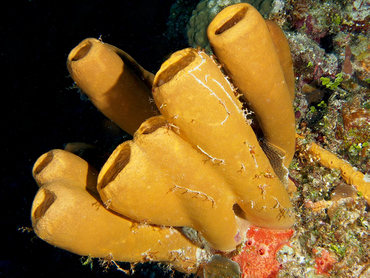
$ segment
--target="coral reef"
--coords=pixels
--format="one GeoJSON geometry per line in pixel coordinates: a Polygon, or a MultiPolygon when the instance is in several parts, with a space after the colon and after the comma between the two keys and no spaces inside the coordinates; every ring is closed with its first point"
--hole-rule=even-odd
{"type": "Polygon", "coordinates": [[[280,260],[286,263],[286,267],[280,273],[280,277],[299,277],[313,275],[325,277],[367,277],[369,265],[368,244],[370,238],[368,205],[365,200],[368,189],[366,178],[370,170],[367,145],[369,144],[368,103],[370,95],[369,84],[365,81],[368,75],[368,62],[366,58],[369,52],[364,41],[368,40],[369,17],[365,14],[369,7],[368,1],[330,1],[326,2],[308,1],[290,1],[287,5],[285,20],[282,20],[291,48],[297,83],[295,105],[297,131],[302,137],[298,139],[296,154],[290,169],[290,176],[297,184],[297,191],[293,202],[299,216],[295,226],[296,232],[291,241],[291,254],[281,255],[280,260]],[[325,153],[339,163],[337,168],[333,168],[334,164],[317,160],[318,156],[311,153],[317,145],[322,146],[328,153],[319,147],[320,156],[325,153]],[[360,171],[360,184],[365,185],[362,189],[356,188],[356,182],[342,175],[356,175],[355,170],[360,171]],[[363,11],[360,16],[353,19],[354,11],[363,11]],[[340,169],[339,164],[350,170],[340,169]],[[329,170],[321,164],[334,170],[329,170]]]}
{"type": "Polygon", "coordinates": [[[292,54],[296,81],[295,113],[296,119],[296,131],[304,138],[298,139],[296,154],[289,171],[290,177],[296,184],[298,190],[294,194],[293,201],[296,212],[299,217],[295,225],[296,233],[291,240],[290,247],[286,246],[278,254],[278,260],[286,266],[279,272],[279,277],[292,277],[319,276],[316,261],[321,257],[312,250],[327,252],[334,261],[323,276],[329,277],[367,277],[369,273],[369,255],[367,251],[370,234],[368,206],[365,201],[366,195],[352,186],[353,181],[344,178],[340,169],[329,170],[320,166],[319,162],[306,151],[315,142],[342,160],[349,162],[352,167],[361,172],[361,183],[365,183],[364,192],[368,190],[367,180],[370,172],[369,161],[369,108],[370,91],[369,80],[369,15],[370,5],[369,1],[321,1],[293,0],[287,1],[280,12],[271,12],[268,17],[278,23],[283,29],[288,39],[292,54]],[[336,192],[344,192],[342,198],[336,198],[336,192]]]}

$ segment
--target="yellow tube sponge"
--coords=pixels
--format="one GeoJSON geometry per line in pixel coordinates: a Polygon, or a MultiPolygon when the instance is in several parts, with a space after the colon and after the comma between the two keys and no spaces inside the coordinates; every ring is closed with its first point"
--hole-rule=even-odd
{"type": "Polygon", "coordinates": [[[227,73],[231,78],[232,82],[244,96],[249,106],[254,112],[264,134],[264,138],[268,146],[266,150],[274,150],[283,160],[285,167],[288,167],[293,157],[295,149],[295,121],[291,94],[272,39],[265,21],[256,9],[248,4],[238,4],[228,7],[221,11],[213,20],[207,29],[207,33],[212,49],[227,73]]]}
{"type": "Polygon", "coordinates": [[[151,84],[153,80],[153,75],[145,70],[130,56],[122,50],[93,38],[89,38],[84,40],[72,50],[68,56],[67,63],[67,67],[71,76],[81,90],[86,93],[96,107],[106,116],[128,133],[133,134],[145,120],[152,116],[159,115],[158,110],[151,98],[151,84]]]}
{"type": "Polygon", "coordinates": [[[206,164],[210,166],[224,178],[235,197],[235,201],[244,211],[248,220],[259,226],[284,229],[292,226],[294,221],[289,212],[291,205],[287,192],[282,184],[275,174],[266,156],[260,147],[252,128],[246,123],[240,102],[236,98],[230,85],[212,59],[204,53],[189,48],[174,53],[161,67],[155,77],[153,85],[153,96],[163,116],[171,123],[178,134],[192,145],[194,149],[203,154],[207,159],[206,164]]]}
{"type": "Polygon", "coordinates": [[[273,21],[269,20],[265,20],[266,24],[268,28],[273,42],[278,56],[281,67],[283,71],[284,77],[288,87],[292,103],[295,97],[295,80],[293,66],[293,62],[292,58],[289,44],[287,39],[284,33],[278,25],[273,21]]]}
{"type": "Polygon", "coordinates": [[[101,197],[108,208],[137,221],[152,224],[171,226],[191,227],[200,232],[213,248],[224,251],[234,250],[236,245],[240,243],[239,231],[233,208],[235,200],[226,183],[209,164],[204,163],[207,157],[193,148],[190,144],[176,134],[162,116],[154,117],[143,123],[136,133],[133,141],[127,141],[117,147],[100,172],[98,182],[98,189],[101,197]]]}
{"type": "Polygon", "coordinates": [[[120,216],[104,208],[96,194],[87,188],[93,188],[96,183],[97,176],[95,171],[82,159],[75,155],[63,150],[53,150],[37,159],[33,171],[34,176],[40,188],[35,197],[32,207],[31,216],[32,224],[37,235],[48,243],[76,254],[126,262],[153,261],[169,262],[179,269],[192,272],[197,263],[196,257],[198,248],[191,243],[179,232],[173,228],[161,228],[148,225],[142,225],[120,216]]]}

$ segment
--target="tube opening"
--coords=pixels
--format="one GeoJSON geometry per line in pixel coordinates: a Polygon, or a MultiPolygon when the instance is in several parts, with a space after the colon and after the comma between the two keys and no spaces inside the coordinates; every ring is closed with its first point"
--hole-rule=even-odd
{"type": "Polygon", "coordinates": [[[72,61],[77,61],[85,57],[88,53],[92,47],[92,43],[90,41],[86,41],[83,45],[82,43],[78,49],[75,49],[75,51],[70,59],[72,61]]]}
{"type": "Polygon", "coordinates": [[[99,190],[100,190],[107,186],[110,182],[114,180],[117,176],[125,167],[129,162],[130,160],[131,152],[131,148],[129,144],[124,144],[121,149],[118,150],[118,152],[115,156],[115,157],[114,161],[112,161],[110,166],[103,177],[99,186],[98,185],[99,190]]]}
{"type": "Polygon", "coordinates": [[[34,169],[33,172],[33,176],[35,177],[46,168],[53,159],[54,155],[52,151],[50,151],[44,155],[46,156],[44,157],[43,158],[34,169]]]}
{"type": "Polygon", "coordinates": [[[248,8],[247,7],[243,7],[238,11],[229,19],[216,29],[215,34],[217,35],[221,34],[231,28],[244,18],[246,14],[248,8]]]}
{"type": "Polygon", "coordinates": [[[159,128],[167,124],[167,123],[166,119],[162,116],[156,116],[150,118],[141,124],[141,125],[135,134],[135,137],[142,135],[150,134],[154,132],[159,128]]]}
{"type": "Polygon", "coordinates": [[[35,210],[33,213],[33,219],[36,221],[40,218],[44,216],[46,212],[49,208],[55,201],[57,197],[56,196],[52,191],[45,189],[39,192],[38,197],[39,198],[43,198],[42,202],[39,205],[35,210]]]}
{"type": "Polygon", "coordinates": [[[158,87],[168,82],[180,71],[189,65],[196,57],[196,55],[194,51],[188,51],[186,54],[177,61],[171,64],[161,72],[160,73],[158,77],[156,77],[156,80],[154,85],[153,83],[153,87],[158,87]]]}
{"type": "Polygon", "coordinates": [[[248,219],[247,218],[244,211],[243,210],[236,202],[233,206],[233,208],[232,208],[234,212],[234,214],[240,218],[244,219],[248,219]]]}

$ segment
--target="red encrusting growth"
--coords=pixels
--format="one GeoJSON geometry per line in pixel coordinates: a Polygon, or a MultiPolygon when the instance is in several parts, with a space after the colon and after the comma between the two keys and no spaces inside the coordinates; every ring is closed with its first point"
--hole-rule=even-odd
{"type": "Polygon", "coordinates": [[[334,265],[337,261],[333,258],[332,258],[330,254],[327,250],[323,249],[320,254],[320,252],[316,249],[312,249],[313,253],[318,256],[317,257],[315,260],[316,264],[315,267],[317,274],[324,274],[330,276],[329,271],[332,270],[332,269],[334,265]]]}
{"type": "Polygon", "coordinates": [[[292,229],[280,231],[251,226],[246,233],[247,240],[241,252],[232,259],[239,264],[243,278],[272,278],[277,277],[278,273],[282,266],[276,259],[276,253],[285,245],[289,244],[289,240],[295,231],[292,229]]]}

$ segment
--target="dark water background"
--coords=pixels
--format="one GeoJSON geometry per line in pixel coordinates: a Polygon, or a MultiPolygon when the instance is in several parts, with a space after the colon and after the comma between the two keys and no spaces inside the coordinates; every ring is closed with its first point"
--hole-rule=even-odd
{"type": "MultiPolygon", "coordinates": [[[[1,178],[0,192],[1,220],[0,277],[25,277],[30,274],[39,277],[69,277],[73,274],[83,277],[127,277],[121,273],[113,270],[105,274],[95,261],[92,272],[88,266],[82,266],[77,256],[51,246],[36,238],[33,233],[21,233],[19,227],[31,227],[30,210],[33,198],[38,188],[31,175],[32,165],[40,155],[54,148],[63,148],[64,144],[77,141],[90,143],[102,147],[109,147],[118,137],[125,134],[108,134],[106,126],[106,119],[87,101],[82,101],[77,91],[68,89],[73,83],[68,74],[65,63],[70,50],[86,37],[102,37],[103,41],[119,47],[130,54],[146,69],[155,72],[167,56],[185,42],[174,42],[165,38],[166,25],[171,5],[176,1],[156,0],[132,0],[110,1],[85,0],[72,2],[56,1],[13,1],[2,7],[0,14],[1,114],[0,118],[1,178]]],[[[155,269],[140,268],[134,277],[154,277],[155,269]]],[[[162,277],[160,270],[155,277],[162,277]]]]}

